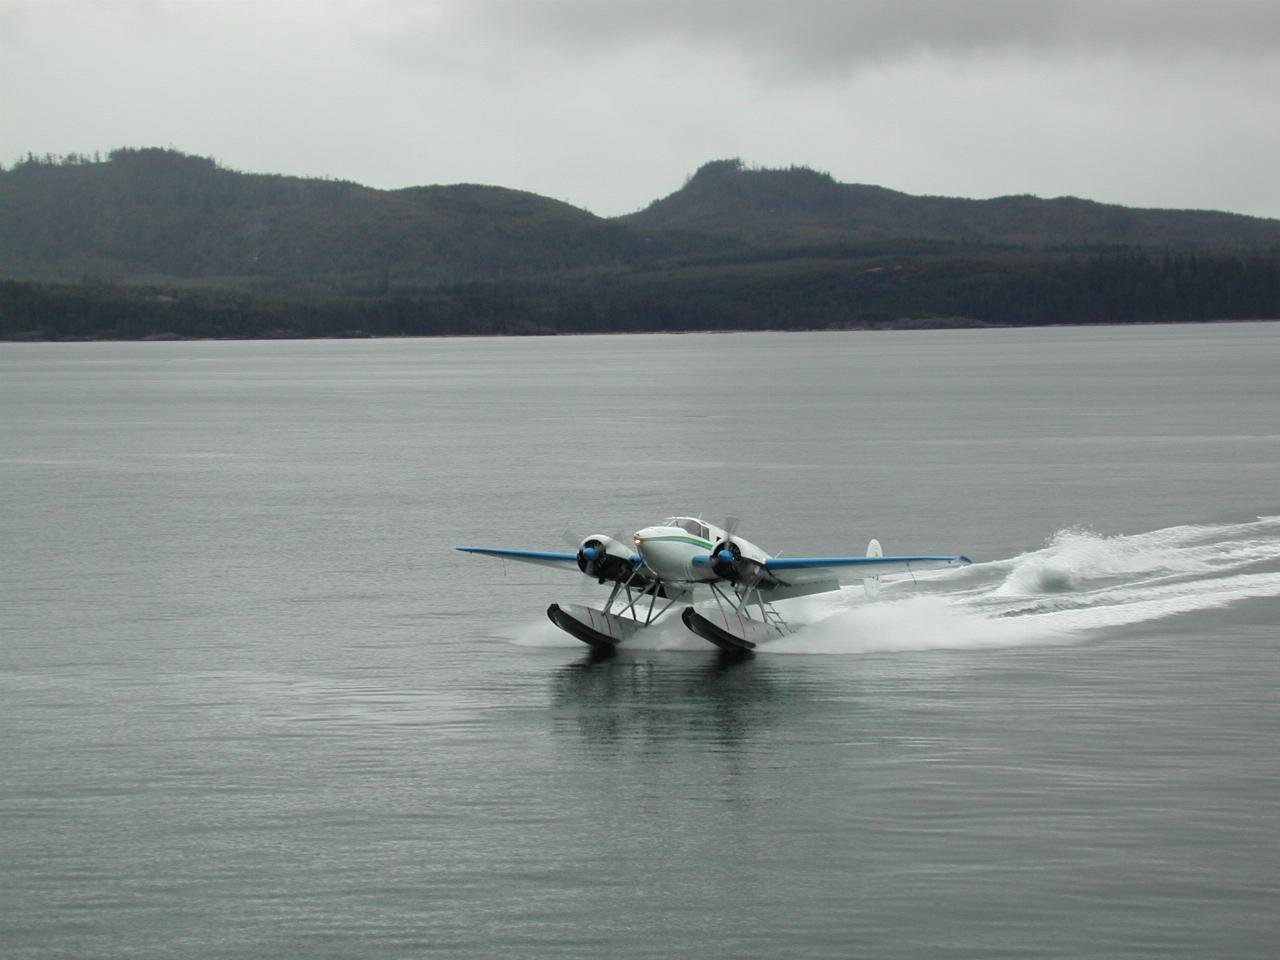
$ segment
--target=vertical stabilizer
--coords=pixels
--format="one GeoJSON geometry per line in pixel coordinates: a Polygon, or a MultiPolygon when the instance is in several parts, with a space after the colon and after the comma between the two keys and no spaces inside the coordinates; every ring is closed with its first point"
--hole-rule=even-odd
{"type": "MultiPolygon", "coordinates": [[[[874,599],[878,596],[880,588],[880,576],[866,577],[863,580],[864,590],[868,598],[874,599]]],[[[878,558],[883,556],[883,552],[878,539],[873,538],[869,542],[866,553],[866,557],[870,557],[878,558]]]]}

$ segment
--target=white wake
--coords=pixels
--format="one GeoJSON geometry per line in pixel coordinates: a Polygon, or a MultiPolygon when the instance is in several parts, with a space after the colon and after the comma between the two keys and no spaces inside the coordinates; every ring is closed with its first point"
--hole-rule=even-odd
{"type": "MultiPolygon", "coordinates": [[[[956,570],[886,582],[878,600],[867,599],[860,585],[776,605],[795,632],[762,645],[758,652],[785,654],[850,654],[941,649],[1001,648],[1025,645],[1076,642],[1112,628],[1158,621],[1169,617],[1222,608],[1249,599],[1280,597],[1280,517],[1263,517],[1248,523],[1184,525],[1139,534],[1108,536],[1076,529],[1056,532],[1041,549],[956,570]]],[[[629,649],[705,649],[707,643],[687,632],[677,615],[671,614],[626,643],[629,649]]],[[[512,641],[524,645],[575,647],[578,643],[547,622],[521,631],[512,641]]]]}

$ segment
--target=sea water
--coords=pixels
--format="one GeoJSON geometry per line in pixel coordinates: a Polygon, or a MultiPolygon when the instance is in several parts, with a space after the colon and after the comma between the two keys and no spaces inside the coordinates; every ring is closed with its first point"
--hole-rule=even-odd
{"type": "Polygon", "coordinates": [[[1228,325],[937,332],[236,343],[0,345],[0,952],[7,957],[517,956],[1272,957],[1280,898],[1280,326],[1228,325]],[[886,581],[874,603],[859,585],[778,605],[794,631],[747,660],[725,659],[671,617],[604,661],[545,620],[547,603],[601,601],[604,589],[577,575],[454,553],[457,544],[569,550],[565,536],[628,533],[670,514],[739,515],[742,535],[784,556],[861,554],[873,535],[892,553],[967,553],[972,567],[886,581]]]}

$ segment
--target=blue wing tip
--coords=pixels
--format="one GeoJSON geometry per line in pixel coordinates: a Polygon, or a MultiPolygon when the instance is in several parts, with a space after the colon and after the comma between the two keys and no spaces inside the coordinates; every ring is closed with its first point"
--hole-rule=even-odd
{"type": "Polygon", "coordinates": [[[570,562],[577,559],[577,553],[566,553],[490,547],[456,546],[455,550],[468,553],[517,560],[565,562],[570,562]]]}

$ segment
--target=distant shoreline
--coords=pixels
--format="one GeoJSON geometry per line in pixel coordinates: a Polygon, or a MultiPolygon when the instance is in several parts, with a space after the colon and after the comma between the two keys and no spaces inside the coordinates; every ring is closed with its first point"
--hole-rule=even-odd
{"type": "Polygon", "coordinates": [[[658,330],[635,331],[617,330],[505,333],[374,334],[355,331],[329,336],[299,335],[237,336],[186,336],[174,334],[154,334],[138,337],[72,337],[50,338],[39,335],[0,335],[0,343],[162,343],[185,342],[276,342],[299,341],[458,339],[515,339],[620,336],[728,335],[750,333],[801,334],[816,333],[883,333],[962,330],[1000,330],[1098,327],[1144,327],[1210,325],[1280,322],[1280,317],[1272,318],[1220,318],[1205,320],[1106,321],[1065,323],[1009,324],[962,320],[957,318],[937,322],[910,320],[899,324],[849,325],[840,327],[658,330]]]}
{"type": "Polygon", "coordinates": [[[843,183],[809,168],[759,169],[736,159],[713,160],[698,168],[682,188],[631,215],[608,219],[526,191],[462,184],[379,191],[344,182],[238,172],[172,149],[122,148],[101,156],[29,157],[0,172],[0,278],[0,339],[51,341],[569,335],[698,331],[928,329],[1188,322],[1280,317],[1280,221],[1208,211],[1141,210],[1077,199],[1014,195],[983,200],[913,196],[875,185],[843,183]]]}

